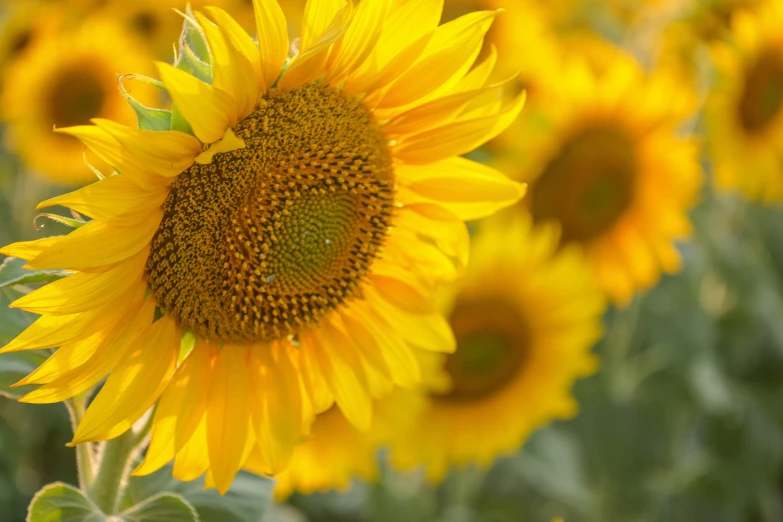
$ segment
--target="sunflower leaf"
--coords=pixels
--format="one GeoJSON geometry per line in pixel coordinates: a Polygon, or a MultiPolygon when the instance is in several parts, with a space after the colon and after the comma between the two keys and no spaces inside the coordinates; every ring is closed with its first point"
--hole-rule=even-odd
{"type": "Polygon", "coordinates": [[[199,522],[199,517],[196,511],[190,503],[182,496],[171,493],[162,493],[148,498],[136,505],[124,511],[118,518],[128,522],[199,522]]]}
{"type": "Polygon", "coordinates": [[[56,482],[48,485],[41,489],[34,497],[28,508],[26,522],[105,522],[107,518],[94,503],[90,500],[77,488],[60,482],[56,482]]]}
{"type": "Polygon", "coordinates": [[[0,288],[7,288],[22,285],[41,283],[47,283],[64,277],[67,275],[59,270],[29,270],[22,268],[26,264],[26,260],[8,257],[0,265],[0,288]]]}
{"type": "Polygon", "coordinates": [[[203,479],[190,482],[182,482],[171,477],[172,467],[168,466],[150,475],[141,477],[131,477],[123,501],[123,507],[135,504],[162,491],[172,492],[182,496],[197,511],[200,522],[241,522],[261,520],[269,507],[274,480],[243,471],[238,474],[228,492],[222,496],[215,490],[205,490],[203,479]]]}

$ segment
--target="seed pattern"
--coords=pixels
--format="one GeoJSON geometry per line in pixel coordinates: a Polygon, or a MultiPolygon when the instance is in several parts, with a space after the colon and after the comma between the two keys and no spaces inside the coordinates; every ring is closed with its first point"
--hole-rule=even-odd
{"type": "Polygon", "coordinates": [[[233,129],[246,143],[243,149],[216,155],[209,165],[194,165],[177,177],[163,206],[165,215],[153,239],[147,266],[148,283],[159,305],[176,318],[183,328],[214,342],[243,344],[269,341],[293,335],[360,293],[361,284],[381,249],[392,217],[394,177],[390,152],[380,126],[361,102],[322,85],[309,85],[284,93],[273,93],[261,101],[260,106],[233,129]]]}

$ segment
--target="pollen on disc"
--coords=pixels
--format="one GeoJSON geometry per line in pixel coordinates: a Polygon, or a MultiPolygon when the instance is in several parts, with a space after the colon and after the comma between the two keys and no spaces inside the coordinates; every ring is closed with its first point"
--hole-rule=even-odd
{"type": "Polygon", "coordinates": [[[324,86],[309,85],[284,93],[274,93],[264,99],[256,110],[235,126],[234,131],[245,143],[245,148],[216,155],[209,165],[194,164],[176,179],[164,204],[164,217],[154,237],[146,267],[149,284],[158,304],[196,335],[223,343],[254,343],[284,338],[315,322],[359,293],[360,285],[383,244],[391,220],[394,180],[391,155],[379,124],[360,102],[324,86]]]}

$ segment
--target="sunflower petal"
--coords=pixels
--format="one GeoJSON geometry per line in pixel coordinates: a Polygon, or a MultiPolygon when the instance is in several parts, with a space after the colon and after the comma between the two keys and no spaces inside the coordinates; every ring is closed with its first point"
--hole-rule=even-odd
{"type": "Polygon", "coordinates": [[[0,248],[0,254],[21,259],[28,260],[33,259],[49,248],[65,236],[53,236],[44,238],[28,241],[14,243],[0,248]]]}
{"type": "Polygon", "coordinates": [[[118,436],[125,431],[149,409],[162,393],[174,372],[180,343],[180,331],[173,319],[169,316],[164,316],[139,335],[129,352],[111,373],[103,387],[88,408],[73,437],[72,445],[91,441],[104,440],[118,436]]]}
{"type": "Polygon", "coordinates": [[[137,224],[144,220],[156,208],[161,206],[167,195],[166,190],[151,191],[141,188],[126,175],[111,176],[72,192],[46,200],[38,205],[38,209],[59,205],[65,206],[99,221],[109,224],[120,226],[128,226],[137,224]]]}
{"type": "Polygon", "coordinates": [[[221,139],[228,128],[232,127],[237,121],[237,105],[229,94],[200,80],[189,74],[163,62],[156,62],[161,78],[166,86],[173,101],[177,108],[190,125],[195,135],[201,142],[209,144],[221,139]]]}
{"type": "Polygon", "coordinates": [[[345,74],[364,62],[373,50],[382,31],[392,0],[374,0],[366,2],[360,2],[355,15],[345,34],[334,46],[326,64],[326,74],[325,81],[339,81],[345,74]]]}
{"type": "Polygon", "coordinates": [[[206,412],[207,424],[207,445],[211,469],[218,492],[225,494],[242,465],[243,455],[249,434],[250,386],[248,373],[246,348],[226,344],[219,351],[214,366],[206,412]]]}
{"type": "Polygon", "coordinates": [[[260,52],[260,82],[261,88],[264,93],[273,85],[280,73],[288,55],[289,45],[287,22],[284,14],[277,0],[253,0],[254,11],[260,52]]]}
{"type": "Polygon", "coordinates": [[[54,269],[61,268],[72,269],[94,267],[115,263],[127,259],[140,251],[149,244],[162,218],[162,208],[154,211],[142,222],[137,225],[128,227],[120,227],[93,221],[75,230],[28,262],[28,266],[35,269],[54,269]]]}
{"type": "Polygon", "coordinates": [[[193,159],[201,152],[201,145],[198,140],[188,134],[177,131],[149,131],[128,127],[106,119],[97,118],[90,121],[110,134],[126,149],[151,171],[161,176],[170,177],[179,175],[193,163],[193,159]]]}

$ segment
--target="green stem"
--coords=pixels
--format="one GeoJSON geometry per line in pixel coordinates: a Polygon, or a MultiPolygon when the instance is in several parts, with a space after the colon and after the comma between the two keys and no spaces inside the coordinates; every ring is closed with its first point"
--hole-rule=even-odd
{"type": "MultiPolygon", "coordinates": [[[[77,469],[78,473],[79,485],[82,490],[87,491],[92,485],[94,478],[94,462],[92,452],[92,444],[88,443],[84,443],[76,446],[77,469]]],[[[75,432],[84,414],[87,394],[81,394],[65,402],[67,408],[69,413],[73,431],[75,432]]]]}
{"type": "Polygon", "coordinates": [[[130,470],[132,454],[136,443],[136,435],[131,429],[119,436],[106,442],[100,460],[100,467],[94,482],[89,490],[89,496],[107,516],[117,512],[120,496],[130,470]]]}

